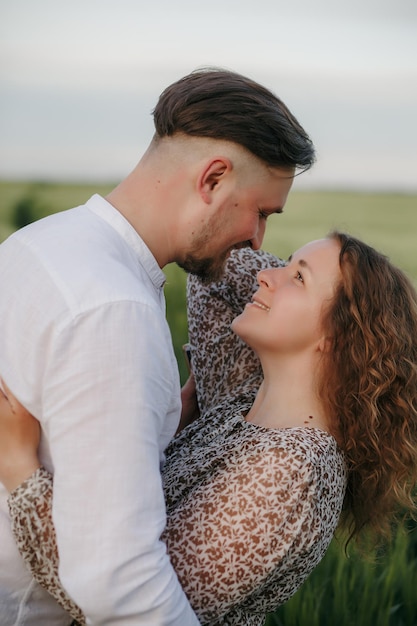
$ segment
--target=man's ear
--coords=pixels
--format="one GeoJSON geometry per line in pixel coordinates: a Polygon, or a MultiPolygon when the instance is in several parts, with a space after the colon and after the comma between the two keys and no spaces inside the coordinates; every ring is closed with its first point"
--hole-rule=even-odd
{"type": "Polygon", "coordinates": [[[231,161],[225,157],[216,157],[206,163],[204,169],[201,170],[200,175],[197,182],[198,192],[206,204],[210,204],[213,200],[213,194],[227,172],[232,170],[232,166],[231,161]]]}

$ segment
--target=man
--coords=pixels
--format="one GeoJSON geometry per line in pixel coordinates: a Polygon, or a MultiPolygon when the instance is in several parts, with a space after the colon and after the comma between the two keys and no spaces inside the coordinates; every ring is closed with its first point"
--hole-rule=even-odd
{"type": "MultiPolygon", "coordinates": [[[[163,451],[177,428],[181,409],[179,378],[164,310],[162,267],[171,261],[207,280],[219,277],[231,248],[249,245],[260,248],[268,215],[281,213],[297,169],[308,169],[315,159],[311,140],[282,102],[259,84],[232,72],[214,69],[193,72],[164,90],[154,111],[155,136],[137,166],[105,199],[95,195],[85,205],[49,217],[19,231],[0,246],[0,312],[3,326],[0,341],[0,373],[10,390],[40,422],[42,431],[40,452],[43,465],[54,473],[54,512],[62,583],[92,624],[193,626],[199,624],[180,586],[159,537],[165,525],[165,509],[160,474],[163,451]]],[[[30,578],[18,554],[10,532],[5,489],[1,492],[0,622],[5,625],[69,624],[57,604],[30,578]]],[[[24,478],[32,469],[22,468],[24,478]]]]}

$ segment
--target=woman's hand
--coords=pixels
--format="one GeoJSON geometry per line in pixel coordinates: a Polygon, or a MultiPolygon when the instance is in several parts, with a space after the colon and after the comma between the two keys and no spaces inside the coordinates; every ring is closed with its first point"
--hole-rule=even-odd
{"type": "Polygon", "coordinates": [[[199,417],[200,413],[197,401],[195,381],[193,374],[191,373],[188,379],[182,388],[181,392],[182,408],[180,423],[176,433],[178,433],[186,426],[199,417]]]}
{"type": "Polygon", "coordinates": [[[0,387],[0,480],[9,492],[13,490],[36,471],[41,466],[37,454],[40,437],[40,423],[16,400],[2,380],[3,393],[0,387]]]}

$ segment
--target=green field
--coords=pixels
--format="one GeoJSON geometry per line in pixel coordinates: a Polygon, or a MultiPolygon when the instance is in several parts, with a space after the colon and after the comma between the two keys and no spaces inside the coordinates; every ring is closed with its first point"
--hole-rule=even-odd
{"type": "MultiPolygon", "coordinates": [[[[270,217],[264,247],[270,251],[285,257],[309,240],[323,236],[332,228],[337,227],[360,237],[383,251],[417,280],[417,258],[416,251],[417,229],[417,195],[342,192],[298,191],[295,182],[295,189],[291,192],[283,215],[270,217]]],[[[12,230],[13,212],[18,202],[26,197],[35,198],[38,218],[51,212],[63,210],[82,203],[94,193],[106,194],[114,185],[87,185],[11,182],[0,181],[0,240],[5,238],[12,230]]]]}
{"type": "MultiPolygon", "coordinates": [[[[352,550],[347,560],[337,540],[333,542],[325,558],[301,589],[290,601],[267,619],[267,626],[417,626],[417,529],[411,524],[408,534],[398,534],[395,543],[379,554],[374,562],[365,559],[352,550]]],[[[295,188],[290,196],[283,215],[270,218],[264,248],[284,258],[309,240],[322,237],[331,229],[338,228],[360,237],[386,254],[407,272],[417,285],[417,195],[341,192],[299,191],[295,188]]],[[[26,207],[34,219],[84,202],[93,193],[106,194],[113,185],[66,185],[42,183],[36,184],[12,182],[0,182],[0,241],[14,231],[22,216],[22,206],[26,207]]],[[[182,379],[186,374],[180,347],[187,337],[185,306],[185,274],[173,264],[166,269],[167,283],[166,288],[167,314],[182,379]]]]}
{"type": "MultiPolygon", "coordinates": [[[[386,194],[341,192],[311,192],[297,191],[295,182],[295,190],[290,194],[284,214],[270,217],[264,244],[264,248],[284,258],[309,240],[322,237],[334,227],[346,230],[380,249],[399,265],[417,282],[417,195],[386,194]]],[[[16,227],[17,205],[27,198],[36,218],[83,203],[94,193],[107,194],[113,185],[90,185],[8,182],[0,182],[0,241],[6,238],[16,227]]],[[[185,275],[177,266],[172,265],[164,269],[167,277],[166,292],[168,321],[172,330],[174,346],[179,363],[182,381],[187,374],[181,352],[181,346],[186,341],[187,329],[185,310],[185,275]]]]}

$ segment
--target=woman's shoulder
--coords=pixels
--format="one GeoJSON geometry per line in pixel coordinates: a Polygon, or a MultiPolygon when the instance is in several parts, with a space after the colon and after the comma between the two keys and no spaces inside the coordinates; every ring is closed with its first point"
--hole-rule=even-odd
{"type": "Polygon", "coordinates": [[[284,428],[274,429],[261,427],[250,422],[245,422],[245,427],[241,440],[241,459],[247,454],[258,456],[258,464],[275,464],[285,469],[288,475],[290,474],[304,477],[304,481],[319,482],[324,480],[333,481],[341,486],[346,484],[346,465],[345,456],[332,435],[326,431],[315,428],[284,428]],[[257,455],[261,450],[262,454],[257,455]]]}

